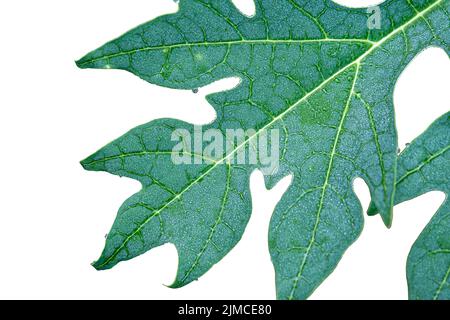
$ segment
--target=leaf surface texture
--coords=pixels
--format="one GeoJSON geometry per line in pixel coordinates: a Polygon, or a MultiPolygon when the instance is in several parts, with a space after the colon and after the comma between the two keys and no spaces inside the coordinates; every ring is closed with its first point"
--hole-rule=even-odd
{"type": "MultiPolygon", "coordinates": [[[[409,255],[407,265],[407,274],[409,290],[409,296],[411,300],[450,300],[450,202],[448,198],[450,191],[450,113],[447,113],[430,126],[430,128],[405,149],[399,157],[398,166],[399,179],[397,183],[397,189],[395,205],[415,198],[432,191],[441,191],[446,193],[447,197],[444,203],[432,219],[413,246],[409,255]]],[[[372,205],[370,212],[375,213],[377,208],[372,205]]]]}
{"type": "MultiPolygon", "coordinates": [[[[76,63],[82,68],[124,69],[153,84],[176,89],[195,89],[224,78],[239,77],[242,82],[235,89],[210,95],[207,99],[217,113],[217,119],[203,130],[218,129],[225,135],[227,129],[253,129],[257,132],[229,151],[199,165],[174,166],[170,159],[175,142],[170,139],[174,129],[182,128],[192,133],[194,126],[175,120],[158,120],[134,129],[82,162],[87,170],[102,171],[139,180],[144,188],[124,203],[108,237],[103,254],[95,264],[97,269],[107,269],[165,243],[174,243],[179,253],[179,267],[174,287],[183,286],[199,278],[230,251],[241,238],[251,213],[249,174],[262,166],[229,164],[232,157],[251,148],[252,142],[267,130],[278,129],[281,134],[280,168],[265,180],[270,189],[283,177],[293,174],[293,182],[274,212],[269,233],[269,246],[276,273],[278,299],[306,299],[334,269],[344,253],[362,232],[363,218],[361,206],[352,189],[352,181],[359,176],[368,184],[373,200],[386,224],[391,225],[396,180],[397,140],[392,97],[395,83],[403,69],[420,52],[429,46],[439,46],[450,52],[449,0],[389,0],[381,5],[382,29],[370,30],[367,26],[368,14],[365,9],[345,8],[329,0],[255,0],[256,13],[252,18],[244,15],[228,0],[181,0],[178,13],[160,17],[136,28],[87,55],[76,63]]],[[[194,159],[203,156],[191,153],[194,159]]]]}

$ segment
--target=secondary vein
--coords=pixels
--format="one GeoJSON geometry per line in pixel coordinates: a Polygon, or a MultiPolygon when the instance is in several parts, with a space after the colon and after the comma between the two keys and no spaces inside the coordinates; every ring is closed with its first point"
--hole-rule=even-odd
{"type": "Polygon", "coordinates": [[[316,213],[316,220],[308,246],[303,258],[297,274],[294,280],[292,288],[290,293],[289,300],[293,299],[300,280],[302,276],[312,248],[315,243],[315,241],[319,225],[320,225],[321,214],[323,209],[325,196],[328,189],[330,179],[336,153],[339,142],[346,118],[348,113],[355,89],[360,68],[360,64],[357,64],[351,88],[349,94],[341,119],[335,138],[333,146],[331,153],[327,171],[323,186],[319,204],[318,209],[316,213]]]}

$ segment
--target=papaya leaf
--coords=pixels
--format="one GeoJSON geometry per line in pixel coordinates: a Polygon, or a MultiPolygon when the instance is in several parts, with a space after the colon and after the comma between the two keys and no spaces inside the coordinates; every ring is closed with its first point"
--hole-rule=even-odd
{"type": "MultiPolygon", "coordinates": [[[[449,0],[388,0],[380,6],[380,25],[377,30],[367,26],[372,14],[365,9],[349,9],[328,0],[255,0],[256,12],[253,17],[244,16],[229,0],[180,0],[178,13],[160,17],[136,28],[83,57],[77,64],[80,68],[124,69],[151,83],[170,88],[192,90],[224,78],[239,77],[242,83],[234,89],[209,95],[207,99],[217,112],[217,119],[203,129],[220,131],[220,138],[226,138],[228,129],[252,132],[223,152],[205,156],[206,143],[202,141],[192,148],[181,149],[195,164],[174,165],[174,148],[180,152],[170,135],[182,128],[180,136],[195,136],[196,128],[177,120],[158,120],[133,130],[82,162],[87,170],[102,171],[139,180],[144,188],[124,203],[108,237],[103,254],[94,265],[97,269],[107,269],[165,243],[173,243],[178,251],[179,265],[174,287],[183,286],[199,278],[230,251],[241,238],[251,213],[251,205],[248,182],[252,170],[267,169],[259,148],[256,163],[235,161],[238,156],[251,154],[260,140],[271,132],[278,133],[278,139],[272,140],[266,146],[278,146],[279,163],[266,172],[266,186],[271,188],[286,175],[293,174],[293,182],[276,209],[270,226],[269,246],[276,273],[278,299],[306,299],[334,269],[344,253],[362,232],[363,218],[361,206],[351,186],[356,177],[364,178],[386,225],[391,226],[397,163],[397,139],[393,107],[393,89],[399,74],[417,54],[429,46],[438,46],[450,51],[449,0]]],[[[182,139],[190,147],[194,139],[182,139]]]]}
{"type": "MultiPolygon", "coordinates": [[[[448,198],[450,191],[450,112],[440,118],[424,133],[409,146],[404,151],[399,157],[398,166],[399,179],[397,183],[397,191],[395,199],[395,205],[412,199],[431,191],[441,191],[447,193],[447,199],[432,219],[413,246],[409,255],[407,266],[407,275],[409,290],[409,296],[411,300],[450,300],[450,202],[448,198]]],[[[376,213],[376,207],[372,207],[372,212],[376,213]]]]}

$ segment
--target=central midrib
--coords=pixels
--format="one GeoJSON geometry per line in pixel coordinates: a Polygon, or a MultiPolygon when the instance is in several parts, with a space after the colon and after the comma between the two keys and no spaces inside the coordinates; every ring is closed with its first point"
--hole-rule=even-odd
{"type": "Polygon", "coordinates": [[[327,79],[320,85],[304,96],[298,101],[276,117],[252,136],[246,140],[228,155],[216,163],[209,169],[191,183],[177,195],[147,218],[142,224],[131,233],[105,262],[100,265],[99,268],[103,267],[112,261],[117,256],[130,240],[140,232],[146,224],[177,200],[193,186],[203,179],[218,166],[225,162],[237,153],[241,149],[267,129],[283,118],[302,103],[319,91],[341,74],[353,66],[358,64],[378,48],[398,33],[422,17],[444,1],[445,0],[439,0],[434,3],[422,11],[413,18],[403,25],[394,30],[374,45],[358,58],[354,61],[348,64],[327,79]]]}
{"type": "Polygon", "coordinates": [[[289,300],[293,300],[298,284],[300,280],[303,275],[304,269],[308,261],[309,255],[315,243],[315,240],[320,223],[324,204],[325,195],[328,190],[329,186],[329,182],[334,163],[334,161],[341,135],[342,130],[344,126],[352,100],[358,77],[361,65],[357,63],[355,73],[352,80],[352,85],[342,115],[337,132],[336,133],[333,145],[331,152],[327,170],[323,185],[319,203],[318,208],[316,214],[316,218],[315,223],[313,228],[308,246],[303,258],[297,274],[293,282],[289,298],[289,300]]]}
{"type": "Polygon", "coordinates": [[[151,46],[130,50],[123,51],[113,54],[104,55],[100,57],[91,59],[78,63],[79,67],[95,62],[133,54],[140,52],[163,50],[171,50],[177,48],[203,47],[212,46],[221,46],[242,45],[246,44],[251,45],[255,45],[259,44],[266,45],[295,44],[324,43],[328,42],[331,43],[360,43],[373,45],[377,43],[367,39],[344,39],[322,38],[317,39],[303,39],[298,40],[288,39],[282,39],[278,40],[274,39],[240,39],[228,41],[204,42],[183,43],[167,45],[151,46]]]}

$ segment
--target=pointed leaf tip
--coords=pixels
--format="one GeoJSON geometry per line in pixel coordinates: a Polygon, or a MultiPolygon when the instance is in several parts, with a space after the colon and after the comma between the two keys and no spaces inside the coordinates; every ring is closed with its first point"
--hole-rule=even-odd
{"type": "Polygon", "coordinates": [[[89,57],[90,55],[88,54],[80,59],[75,61],[76,66],[81,69],[85,69],[90,68],[90,63],[91,59],[89,57]]]}
{"type": "Polygon", "coordinates": [[[391,229],[393,224],[393,217],[392,212],[390,215],[386,216],[382,216],[382,219],[385,225],[388,229],[391,229]]]}
{"type": "Polygon", "coordinates": [[[84,170],[88,171],[92,171],[93,169],[92,170],[92,165],[93,161],[92,156],[89,157],[81,161],[80,162],[80,163],[84,170]]]}

